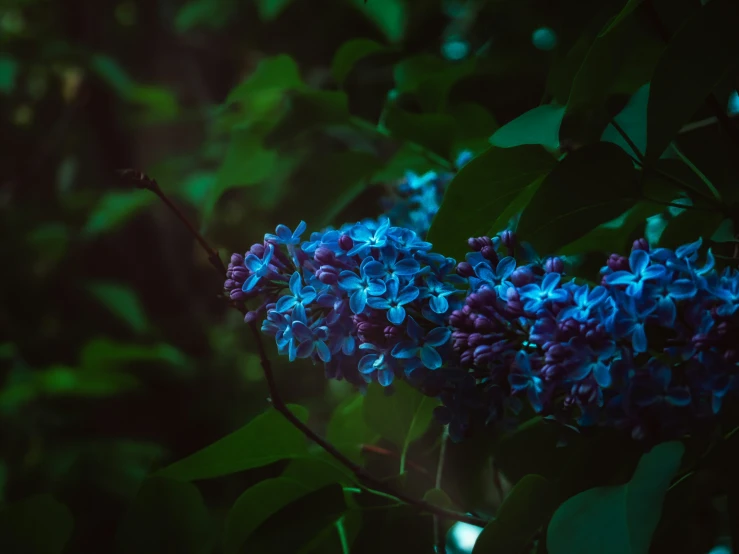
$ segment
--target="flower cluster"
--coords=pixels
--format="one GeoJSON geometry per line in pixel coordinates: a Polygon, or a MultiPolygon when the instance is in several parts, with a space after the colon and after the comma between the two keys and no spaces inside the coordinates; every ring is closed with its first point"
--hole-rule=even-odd
{"type": "MultiPolygon", "coordinates": [[[[413,230],[421,237],[425,237],[431,225],[433,218],[438,211],[445,191],[454,176],[453,172],[441,173],[432,170],[420,175],[408,170],[403,179],[395,186],[381,200],[383,211],[396,225],[413,230]]],[[[473,158],[469,151],[462,151],[455,161],[455,167],[457,171],[473,158]]]]}
{"type": "Polygon", "coordinates": [[[235,301],[259,298],[259,307],[247,314],[247,321],[263,318],[262,331],[275,339],[280,354],[324,363],[328,377],[345,378],[360,386],[375,380],[387,387],[396,378],[406,378],[424,392],[442,400],[436,416],[449,426],[454,439],[462,437],[475,422],[499,422],[526,409],[577,426],[604,425],[627,429],[637,438],[678,436],[719,411],[726,397],[739,391],[739,270],[716,271],[710,250],[700,264],[701,240],[674,250],[650,248],[644,239],[635,242],[629,258],[613,254],[602,269],[600,284],[581,283],[566,278],[561,258],[539,259],[510,232],[468,240],[470,251],[462,263],[438,254],[414,231],[380,219],[312,233],[309,240],[300,242],[306,225],[302,222],[294,232],[282,225],[244,255],[232,255],[224,288],[235,301]]]}
{"type": "Polygon", "coordinates": [[[430,252],[431,246],[411,230],[392,226],[386,217],[378,222],[368,221],[311,234],[310,239],[301,243],[300,238],[306,227],[302,221],[294,232],[283,225],[278,226],[275,234],[266,234],[264,244],[255,244],[245,256],[233,254],[224,288],[234,301],[259,297],[261,305],[245,317],[251,320],[266,314],[261,331],[275,338],[279,351],[290,359],[307,358],[324,363],[329,377],[344,378],[359,385],[376,380],[386,387],[397,377],[438,369],[449,356],[451,331],[448,326],[449,315],[460,306],[465,291],[456,287],[466,282],[455,273],[455,260],[430,252]]]}

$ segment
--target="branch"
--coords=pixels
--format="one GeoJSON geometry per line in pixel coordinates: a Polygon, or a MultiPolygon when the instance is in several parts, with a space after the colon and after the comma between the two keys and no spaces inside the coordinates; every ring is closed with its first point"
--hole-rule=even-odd
{"type": "MultiPolygon", "coordinates": [[[[416,499],[394,489],[389,485],[368,473],[365,468],[354,462],[306,425],[290,411],[279,393],[270,361],[267,355],[256,320],[250,320],[248,324],[257,346],[258,353],[270,396],[270,401],[276,410],[280,413],[295,427],[353,473],[357,479],[369,487],[436,516],[451,520],[464,522],[483,527],[487,520],[435,506],[423,500],[416,499]]],[[[199,232],[163,192],[156,181],[141,173],[134,170],[122,170],[120,174],[136,186],[154,192],[185,226],[208,255],[209,261],[222,277],[225,277],[226,269],[216,250],[212,248],[199,232]]],[[[230,306],[240,311],[244,316],[248,312],[242,303],[230,302],[230,306]]]]}
{"type": "MultiPolygon", "coordinates": [[[[442,482],[444,464],[449,433],[448,426],[445,425],[442,435],[435,482],[435,489],[442,490],[441,486],[442,482]]],[[[435,544],[436,554],[446,554],[446,536],[440,524],[439,517],[435,514],[433,517],[434,538],[435,544]]]]}

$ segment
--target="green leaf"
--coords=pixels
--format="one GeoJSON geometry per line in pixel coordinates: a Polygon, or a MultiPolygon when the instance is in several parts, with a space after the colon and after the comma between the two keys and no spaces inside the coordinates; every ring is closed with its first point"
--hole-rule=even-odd
{"type": "MultiPolygon", "coordinates": [[[[182,460],[178,461],[158,472],[162,476],[188,481],[213,478],[267,465],[283,459],[305,456],[307,452],[306,440],[303,434],[291,424],[276,410],[271,409],[252,420],[240,429],[182,460]]],[[[307,420],[307,411],[299,406],[290,406],[290,410],[303,421],[307,420]]]]}
{"type": "Polygon", "coordinates": [[[368,427],[406,452],[409,444],[423,435],[428,428],[432,421],[434,408],[440,404],[438,400],[424,395],[403,381],[397,381],[394,385],[394,394],[386,394],[387,390],[375,382],[370,386],[362,406],[364,418],[368,427]]]}
{"type": "Polygon", "coordinates": [[[290,503],[304,496],[312,490],[308,485],[285,477],[280,477],[261,481],[252,486],[239,496],[229,513],[226,520],[224,536],[224,547],[226,554],[238,554],[247,538],[263,523],[271,516],[290,503]]]}
{"type": "Polygon", "coordinates": [[[143,308],[136,293],[129,287],[113,283],[106,283],[100,282],[89,284],[87,288],[101,303],[117,317],[123,321],[134,331],[138,333],[143,333],[149,328],[149,324],[143,308]]]}
{"type": "Polygon", "coordinates": [[[712,212],[701,210],[697,210],[688,208],[669,220],[667,226],[659,237],[658,246],[666,248],[675,248],[685,244],[694,242],[699,237],[703,238],[704,243],[708,241],[724,220],[725,216],[718,212],[712,212]]]}
{"type": "Polygon", "coordinates": [[[522,241],[529,242],[541,256],[556,253],[559,248],[573,241],[599,225],[615,218],[627,211],[639,196],[638,181],[632,161],[624,151],[614,144],[602,142],[586,146],[568,155],[548,174],[522,214],[518,225],[517,232],[522,241]]]}
{"type": "Polygon", "coordinates": [[[47,494],[40,494],[0,508],[0,551],[4,553],[21,554],[62,554],[72,534],[74,523],[73,518],[68,508],[47,494]]]}
{"type": "Polygon", "coordinates": [[[116,537],[116,552],[120,554],[161,554],[165,552],[188,554],[205,554],[211,551],[215,537],[208,512],[198,489],[192,484],[155,476],[146,479],[141,486],[127,513],[120,524],[116,537]]]}
{"type": "Polygon", "coordinates": [[[539,144],[554,150],[559,149],[559,130],[566,107],[547,104],[532,109],[497,130],[490,139],[491,145],[503,148],[508,148],[522,145],[539,144]]]}
{"type": "Polygon", "coordinates": [[[236,3],[231,0],[191,0],[182,6],[177,12],[174,23],[177,32],[183,33],[197,27],[204,27],[212,29],[219,29],[225,26],[235,11],[236,7],[236,3]]]}
{"type": "Polygon", "coordinates": [[[345,42],[338,50],[334,56],[331,68],[333,77],[339,85],[343,85],[345,80],[352,70],[355,65],[361,60],[371,55],[393,51],[393,49],[369,39],[357,38],[345,42]]]}
{"type": "Polygon", "coordinates": [[[187,363],[187,359],[183,353],[171,345],[162,343],[149,346],[114,342],[109,339],[94,339],[87,343],[80,354],[80,365],[83,369],[96,370],[121,367],[128,364],[145,362],[149,361],[166,363],[176,366],[183,366],[187,363]]]}
{"type": "Polygon", "coordinates": [[[0,94],[9,94],[14,91],[19,65],[17,60],[5,54],[0,55],[0,94]]]}
{"type": "Polygon", "coordinates": [[[606,28],[600,35],[604,35],[612,31],[630,15],[635,9],[639,7],[643,0],[628,0],[624,7],[610,23],[606,28]]]}
{"type": "Polygon", "coordinates": [[[234,128],[225,158],[217,174],[215,183],[209,190],[206,196],[201,215],[205,222],[209,220],[218,201],[224,193],[231,189],[256,185],[268,177],[277,165],[278,156],[276,152],[264,149],[260,139],[248,130],[234,128]]]}
{"type": "Polygon", "coordinates": [[[436,56],[424,54],[405,59],[397,64],[394,69],[394,75],[397,93],[414,94],[425,112],[443,112],[446,107],[449,94],[454,85],[462,79],[473,74],[476,68],[476,59],[470,59],[460,62],[451,62],[436,56]]]}
{"type": "Polygon", "coordinates": [[[446,492],[438,488],[434,488],[427,491],[423,496],[423,500],[434,506],[446,509],[452,510],[456,509],[452,501],[446,492]]]}
{"type": "Polygon", "coordinates": [[[345,399],[334,411],[328,424],[326,435],[328,441],[356,462],[361,461],[361,444],[372,444],[378,440],[379,434],[368,426],[363,416],[364,397],[358,393],[345,399]]]}
{"type": "Polygon", "coordinates": [[[721,80],[739,67],[739,35],[736,31],[735,23],[739,18],[739,5],[733,0],[712,0],[682,26],[670,42],[659,60],[652,77],[648,108],[648,131],[647,160],[654,161],[664,152],[679,130],[694,114],[721,80]]]}
{"type": "Polygon", "coordinates": [[[383,32],[389,41],[395,43],[400,42],[404,35],[405,31],[407,17],[405,0],[372,0],[372,2],[367,2],[364,0],[352,0],[355,6],[371,20],[376,24],[379,29],[383,32]]]}
{"type": "Polygon", "coordinates": [[[256,113],[269,112],[271,108],[280,103],[283,91],[304,86],[297,64],[290,56],[283,54],[262,60],[248,77],[230,92],[226,101],[226,105],[238,102],[243,104],[247,114],[252,116],[256,113]]]}
{"type": "Polygon", "coordinates": [[[269,22],[274,20],[285,10],[292,0],[257,0],[256,3],[260,18],[263,21],[269,22]]]}
{"type": "Polygon", "coordinates": [[[490,112],[479,104],[468,102],[462,102],[449,107],[445,112],[455,119],[455,129],[454,154],[463,150],[470,150],[476,155],[490,147],[489,137],[498,127],[496,120],[490,112]]]}
{"type": "Polygon", "coordinates": [[[273,146],[291,140],[304,133],[331,126],[345,124],[349,121],[350,117],[347,98],[345,92],[335,91],[307,90],[292,90],[288,96],[288,108],[281,119],[265,138],[265,144],[273,146]]]}
{"type": "Polygon", "coordinates": [[[291,479],[313,489],[319,488],[332,483],[338,483],[349,486],[356,486],[357,478],[351,470],[339,462],[324,450],[308,457],[296,458],[290,461],[282,475],[283,478],[291,479]]]}
{"type": "Polygon", "coordinates": [[[526,475],[514,487],[506,497],[496,514],[496,518],[484,528],[478,538],[471,554],[521,554],[531,542],[535,534],[546,521],[555,506],[555,496],[554,491],[548,480],[538,475],[526,475]]]}
{"type": "Polygon", "coordinates": [[[296,552],[316,538],[326,527],[335,525],[343,516],[347,509],[343,488],[337,484],[331,484],[301,496],[267,518],[247,539],[239,551],[245,554],[256,552],[263,554],[283,554],[289,552],[296,552]]]}
{"type": "Polygon", "coordinates": [[[151,192],[144,190],[133,190],[129,191],[111,191],[102,196],[95,207],[91,211],[86,224],[82,232],[89,237],[112,231],[123,225],[127,221],[139,213],[146,207],[153,203],[156,197],[151,192]]]}
{"type": "Polygon", "coordinates": [[[540,146],[527,145],[506,149],[493,147],[472,160],[461,169],[450,183],[439,211],[434,219],[428,237],[437,252],[462,260],[467,249],[467,241],[469,237],[485,235],[493,231],[496,220],[506,209],[532,183],[555,166],[556,160],[540,146]]]}
{"type": "Polygon", "coordinates": [[[624,108],[613,118],[636,147],[638,151],[634,151],[631,146],[610,122],[601,136],[601,140],[614,143],[636,158],[640,158],[646,150],[647,138],[646,117],[648,100],[650,88],[650,84],[646,84],[633,94],[624,108]]]}
{"type": "Polygon", "coordinates": [[[384,125],[394,138],[410,141],[424,147],[447,160],[452,159],[452,148],[455,136],[455,121],[452,116],[445,114],[415,114],[407,112],[398,107],[394,103],[390,103],[385,110],[383,121],[384,125]]]}
{"type": "Polygon", "coordinates": [[[550,554],[590,554],[594,552],[605,554],[647,554],[653,533],[660,519],[664,496],[672,479],[679,468],[684,449],[680,442],[674,441],[657,445],[647,454],[642,457],[631,480],[624,485],[608,487],[597,487],[581,493],[569,499],[557,509],[549,525],[547,536],[547,547],[550,554]]]}
{"type": "Polygon", "coordinates": [[[134,388],[139,384],[137,379],[131,375],[123,373],[112,372],[91,368],[79,369],[58,365],[43,370],[34,372],[34,380],[38,391],[50,396],[76,396],[98,398],[106,397],[122,393],[134,388]]]}

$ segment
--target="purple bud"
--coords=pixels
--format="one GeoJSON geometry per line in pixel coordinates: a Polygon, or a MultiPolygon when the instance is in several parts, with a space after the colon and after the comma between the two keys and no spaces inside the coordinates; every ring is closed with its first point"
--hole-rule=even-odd
{"type": "Polygon", "coordinates": [[[470,264],[466,262],[462,262],[457,265],[456,270],[457,274],[464,278],[468,278],[474,276],[475,274],[474,270],[470,264]]]}
{"type": "Polygon", "coordinates": [[[621,271],[629,269],[629,263],[628,259],[623,256],[614,253],[610,255],[606,263],[608,268],[614,271],[621,271]]]}
{"type": "Polygon", "coordinates": [[[248,312],[247,312],[244,318],[245,323],[251,323],[257,320],[259,316],[258,312],[254,311],[250,311],[248,312]]]}
{"type": "Polygon", "coordinates": [[[237,283],[233,280],[231,279],[227,279],[224,284],[224,288],[227,290],[230,290],[236,287],[237,287],[237,283]]]}
{"type": "Polygon", "coordinates": [[[513,231],[505,230],[500,235],[502,243],[506,248],[510,249],[514,249],[516,245],[517,239],[516,235],[513,231]]]}
{"type": "Polygon", "coordinates": [[[497,264],[498,260],[498,256],[495,250],[492,246],[484,246],[480,251],[483,257],[488,260],[492,262],[493,264],[497,264]]]}
{"type": "Polygon", "coordinates": [[[478,237],[476,238],[472,237],[468,239],[468,245],[472,251],[478,252],[482,250],[483,247],[488,246],[494,245],[489,237],[484,236],[482,237],[478,237]]]}
{"type": "Polygon", "coordinates": [[[534,282],[535,276],[532,270],[527,266],[523,266],[515,269],[511,276],[511,281],[515,287],[521,287],[534,282]]]}
{"type": "Polygon", "coordinates": [[[240,289],[232,289],[229,295],[231,300],[239,301],[244,299],[248,296],[240,289]]]}
{"type": "Polygon", "coordinates": [[[333,266],[327,265],[322,265],[316,273],[316,275],[320,282],[328,285],[332,285],[338,283],[339,274],[339,270],[333,266]]]}
{"type": "Polygon", "coordinates": [[[249,275],[248,269],[244,267],[237,267],[232,270],[232,279],[239,282],[244,282],[249,275]]]}
{"type": "Polygon", "coordinates": [[[244,261],[244,257],[237,253],[235,253],[231,255],[230,262],[234,266],[238,266],[243,265],[244,261]]]}
{"type": "Polygon", "coordinates": [[[354,245],[352,238],[348,234],[343,234],[339,239],[338,243],[342,250],[349,251],[354,245]]]}
{"type": "Polygon", "coordinates": [[[563,273],[564,269],[564,263],[562,259],[558,257],[550,257],[545,260],[544,266],[544,270],[548,273],[563,273]]]}
{"type": "Polygon", "coordinates": [[[252,245],[249,251],[249,253],[253,254],[258,257],[262,258],[265,252],[265,248],[263,244],[262,244],[257,243],[252,245]]]}
{"type": "Polygon", "coordinates": [[[634,250],[640,250],[649,251],[649,245],[646,239],[644,238],[639,238],[633,242],[632,248],[632,252],[634,250]]]}
{"type": "Polygon", "coordinates": [[[323,266],[328,265],[332,265],[335,260],[335,256],[333,252],[329,249],[322,246],[317,248],[314,255],[314,259],[323,266]]]}

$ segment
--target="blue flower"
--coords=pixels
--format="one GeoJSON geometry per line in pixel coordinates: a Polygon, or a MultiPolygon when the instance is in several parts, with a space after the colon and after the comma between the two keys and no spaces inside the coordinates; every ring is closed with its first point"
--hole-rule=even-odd
{"type": "Polygon", "coordinates": [[[282,224],[278,225],[276,229],[276,234],[264,234],[265,241],[269,240],[275,242],[276,244],[293,245],[298,245],[300,242],[300,237],[306,228],[306,223],[302,220],[294,232],[293,232],[286,226],[282,224]]]}
{"type": "Polygon", "coordinates": [[[612,321],[613,330],[619,338],[628,337],[632,338],[632,346],[635,353],[646,352],[648,344],[645,329],[646,321],[656,308],[656,304],[652,302],[637,301],[636,297],[630,296],[618,295],[616,304],[618,309],[612,321]]]}
{"type": "Polygon", "coordinates": [[[723,272],[715,285],[710,288],[711,292],[724,303],[717,310],[718,315],[725,317],[733,315],[739,308],[739,270],[733,270],[726,268],[723,272]]]}
{"type": "Polygon", "coordinates": [[[274,246],[269,244],[264,253],[262,259],[251,253],[247,255],[244,261],[244,265],[250,270],[251,274],[246,280],[242,287],[243,292],[248,292],[252,290],[262,278],[270,273],[270,263],[274,250],[274,246]]]}
{"type": "Polygon", "coordinates": [[[387,242],[387,234],[390,224],[389,219],[384,219],[377,229],[373,230],[369,228],[366,224],[358,224],[353,227],[350,234],[354,244],[347,254],[348,256],[358,255],[363,256],[367,254],[371,248],[382,248],[387,242]]]}
{"type": "Polygon", "coordinates": [[[518,351],[515,357],[515,365],[518,370],[510,373],[508,379],[513,393],[517,392],[526,391],[531,405],[536,412],[540,412],[543,408],[544,381],[533,373],[528,353],[524,351],[518,351]]]}
{"type": "Polygon", "coordinates": [[[584,321],[588,319],[592,310],[601,305],[608,295],[608,291],[603,286],[597,286],[591,290],[588,285],[583,285],[576,288],[573,297],[574,305],[563,309],[558,315],[560,321],[569,318],[573,318],[579,321],[584,321]]]}
{"type": "Polygon", "coordinates": [[[561,278],[560,274],[556,273],[548,273],[543,279],[541,284],[534,283],[523,286],[519,290],[519,296],[524,303],[524,307],[527,311],[536,312],[548,302],[565,302],[568,298],[568,293],[565,289],[557,288],[561,278]]]}
{"type": "Polygon", "coordinates": [[[630,399],[636,406],[645,407],[659,404],[680,407],[688,406],[691,402],[691,393],[688,387],[671,385],[672,377],[672,369],[654,359],[650,359],[648,363],[648,373],[640,378],[635,379],[630,394],[630,399]]]}
{"type": "Polygon", "coordinates": [[[631,252],[629,259],[629,264],[631,271],[617,271],[605,277],[606,283],[610,285],[628,285],[626,289],[626,294],[630,296],[638,296],[642,294],[643,288],[645,281],[653,280],[661,278],[665,275],[666,271],[665,267],[661,265],[650,265],[650,254],[643,250],[635,250],[631,252]]]}
{"type": "Polygon", "coordinates": [[[376,372],[378,381],[382,386],[389,386],[392,382],[394,378],[394,372],[390,364],[390,358],[386,356],[385,352],[381,349],[374,345],[369,343],[363,343],[359,348],[363,350],[372,350],[376,353],[367,354],[361,358],[358,364],[358,368],[361,373],[366,375],[376,372]]]}
{"type": "Polygon", "coordinates": [[[652,285],[647,285],[645,289],[645,296],[656,301],[656,314],[661,325],[668,327],[673,326],[676,318],[677,313],[676,302],[682,300],[693,298],[697,293],[697,287],[693,280],[689,279],[682,279],[672,280],[667,277],[652,285]]]}
{"type": "Polygon", "coordinates": [[[425,282],[427,286],[420,288],[420,298],[424,299],[429,297],[429,305],[433,312],[440,314],[446,313],[449,307],[449,302],[446,297],[456,293],[457,289],[439,280],[434,275],[426,277],[425,282]]]}
{"type": "Polygon", "coordinates": [[[349,306],[353,313],[358,314],[362,312],[367,304],[368,296],[376,296],[382,294],[386,291],[386,286],[384,282],[370,278],[365,272],[366,266],[375,260],[369,256],[363,260],[360,266],[360,276],[357,276],[353,271],[345,270],[340,273],[339,278],[339,287],[343,290],[351,293],[349,306]]]}
{"type": "Polygon", "coordinates": [[[380,252],[380,261],[371,261],[364,266],[364,273],[371,278],[377,279],[381,278],[392,279],[397,279],[399,276],[410,277],[419,272],[420,268],[419,262],[411,258],[405,258],[398,261],[398,250],[394,247],[389,245],[382,248],[380,252]]]}
{"type": "Polygon", "coordinates": [[[416,232],[412,230],[400,227],[391,227],[388,231],[388,235],[402,252],[411,253],[417,250],[430,250],[432,247],[431,243],[427,242],[420,238],[416,232]]]}
{"type": "Polygon", "coordinates": [[[487,261],[486,262],[477,264],[474,268],[475,273],[480,280],[480,284],[486,285],[493,289],[500,294],[502,294],[501,290],[505,281],[509,278],[516,268],[516,260],[509,256],[501,259],[493,270],[487,261]]]}
{"type": "Polygon", "coordinates": [[[410,285],[406,286],[401,290],[397,280],[390,280],[387,284],[387,288],[383,296],[374,296],[367,299],[367,302],[371,308],[382,310],[388,310],[387,315],[387,320],[396,325],[400,325],[405,320],[406,312],[403,306],[415,300],[418,296],[420,292],[417,287],[410,285]]]}
{"type": "Polygon", "coordinates": [[[438,178],[438,174],[433,171],[428,171],[422,175],[418,175],[410,171],[406,171],[405,175],[408,188],[412,190],[417,190],[422,189],[434,184],[438,178]]]}
{"type": "Polygon", "coordinates": [[[316,299],[317,294],[315,288],[311,286],[302,287],[302,282],[300,274],[297,270],[290,278],[289,287],[292,294],[283,296],[277,301],[275,308],[277,312],[282,313],[292,309],[299,319],[305,319],[305,307],[316,299]]]}
{"type": "Polygon", "coordinates": [[[305,253],[312,254],[321,246],[328,248],[337,255],[342,252],[338,244],[340,236],[340,232],[336,230],[329,230],[325,232],[315,232],[311,233],[310,240],[302,243],[301,248],[305,253]]]}
{"type": "Polygon", "coordinates": [[[437,327],[425,333],[423,329],[410,315],[408,318],[407,330],[410,340],[404,340],[394,346],[391,352],[393,357],[401,359],[410,359],[419,358],[425,367],[432,370],[437,369],[443,365],[443,359],[434,348],[446,344],[451,336],[451,330],[445,327],[437,327]]]}
{"type": "Polygon", "coordinates": [[[296,349],[296,356],[300,358],[306,358],[312,355],[314,351],[323,362],[329,362],[331,359],[331,352],[326,343],[329,340],[330,334],[328,327],[321,325],[319,320],[310,328],[306,325],[300,322],[296,322],[293,326],[293,332],[296,337],[300,341],[296,349]]]}
{"type": "Polygon", "coordinates": [[[610,340],[599,348],[594,348],[588,344],[583,345],[577,349],[578,354],[581,358],[581,362],[575,370],[568,375],[568,378],[573,381],[582,381],[592,374],[599,387],[606,388],[610,386],[612,380],[610,372],[610,366],[616,351],[616,344],[610,340]]]}
{"type": "Polygon", "coordinates": [[[720,411],[724,397],[731,391],[736,389],[739,384],[739,378],[735,375],[730,375],[726,373],[722,373],[712,380],[710,384],[711,398],[711,405],[713,413],[716,414],[720,411]]]}

